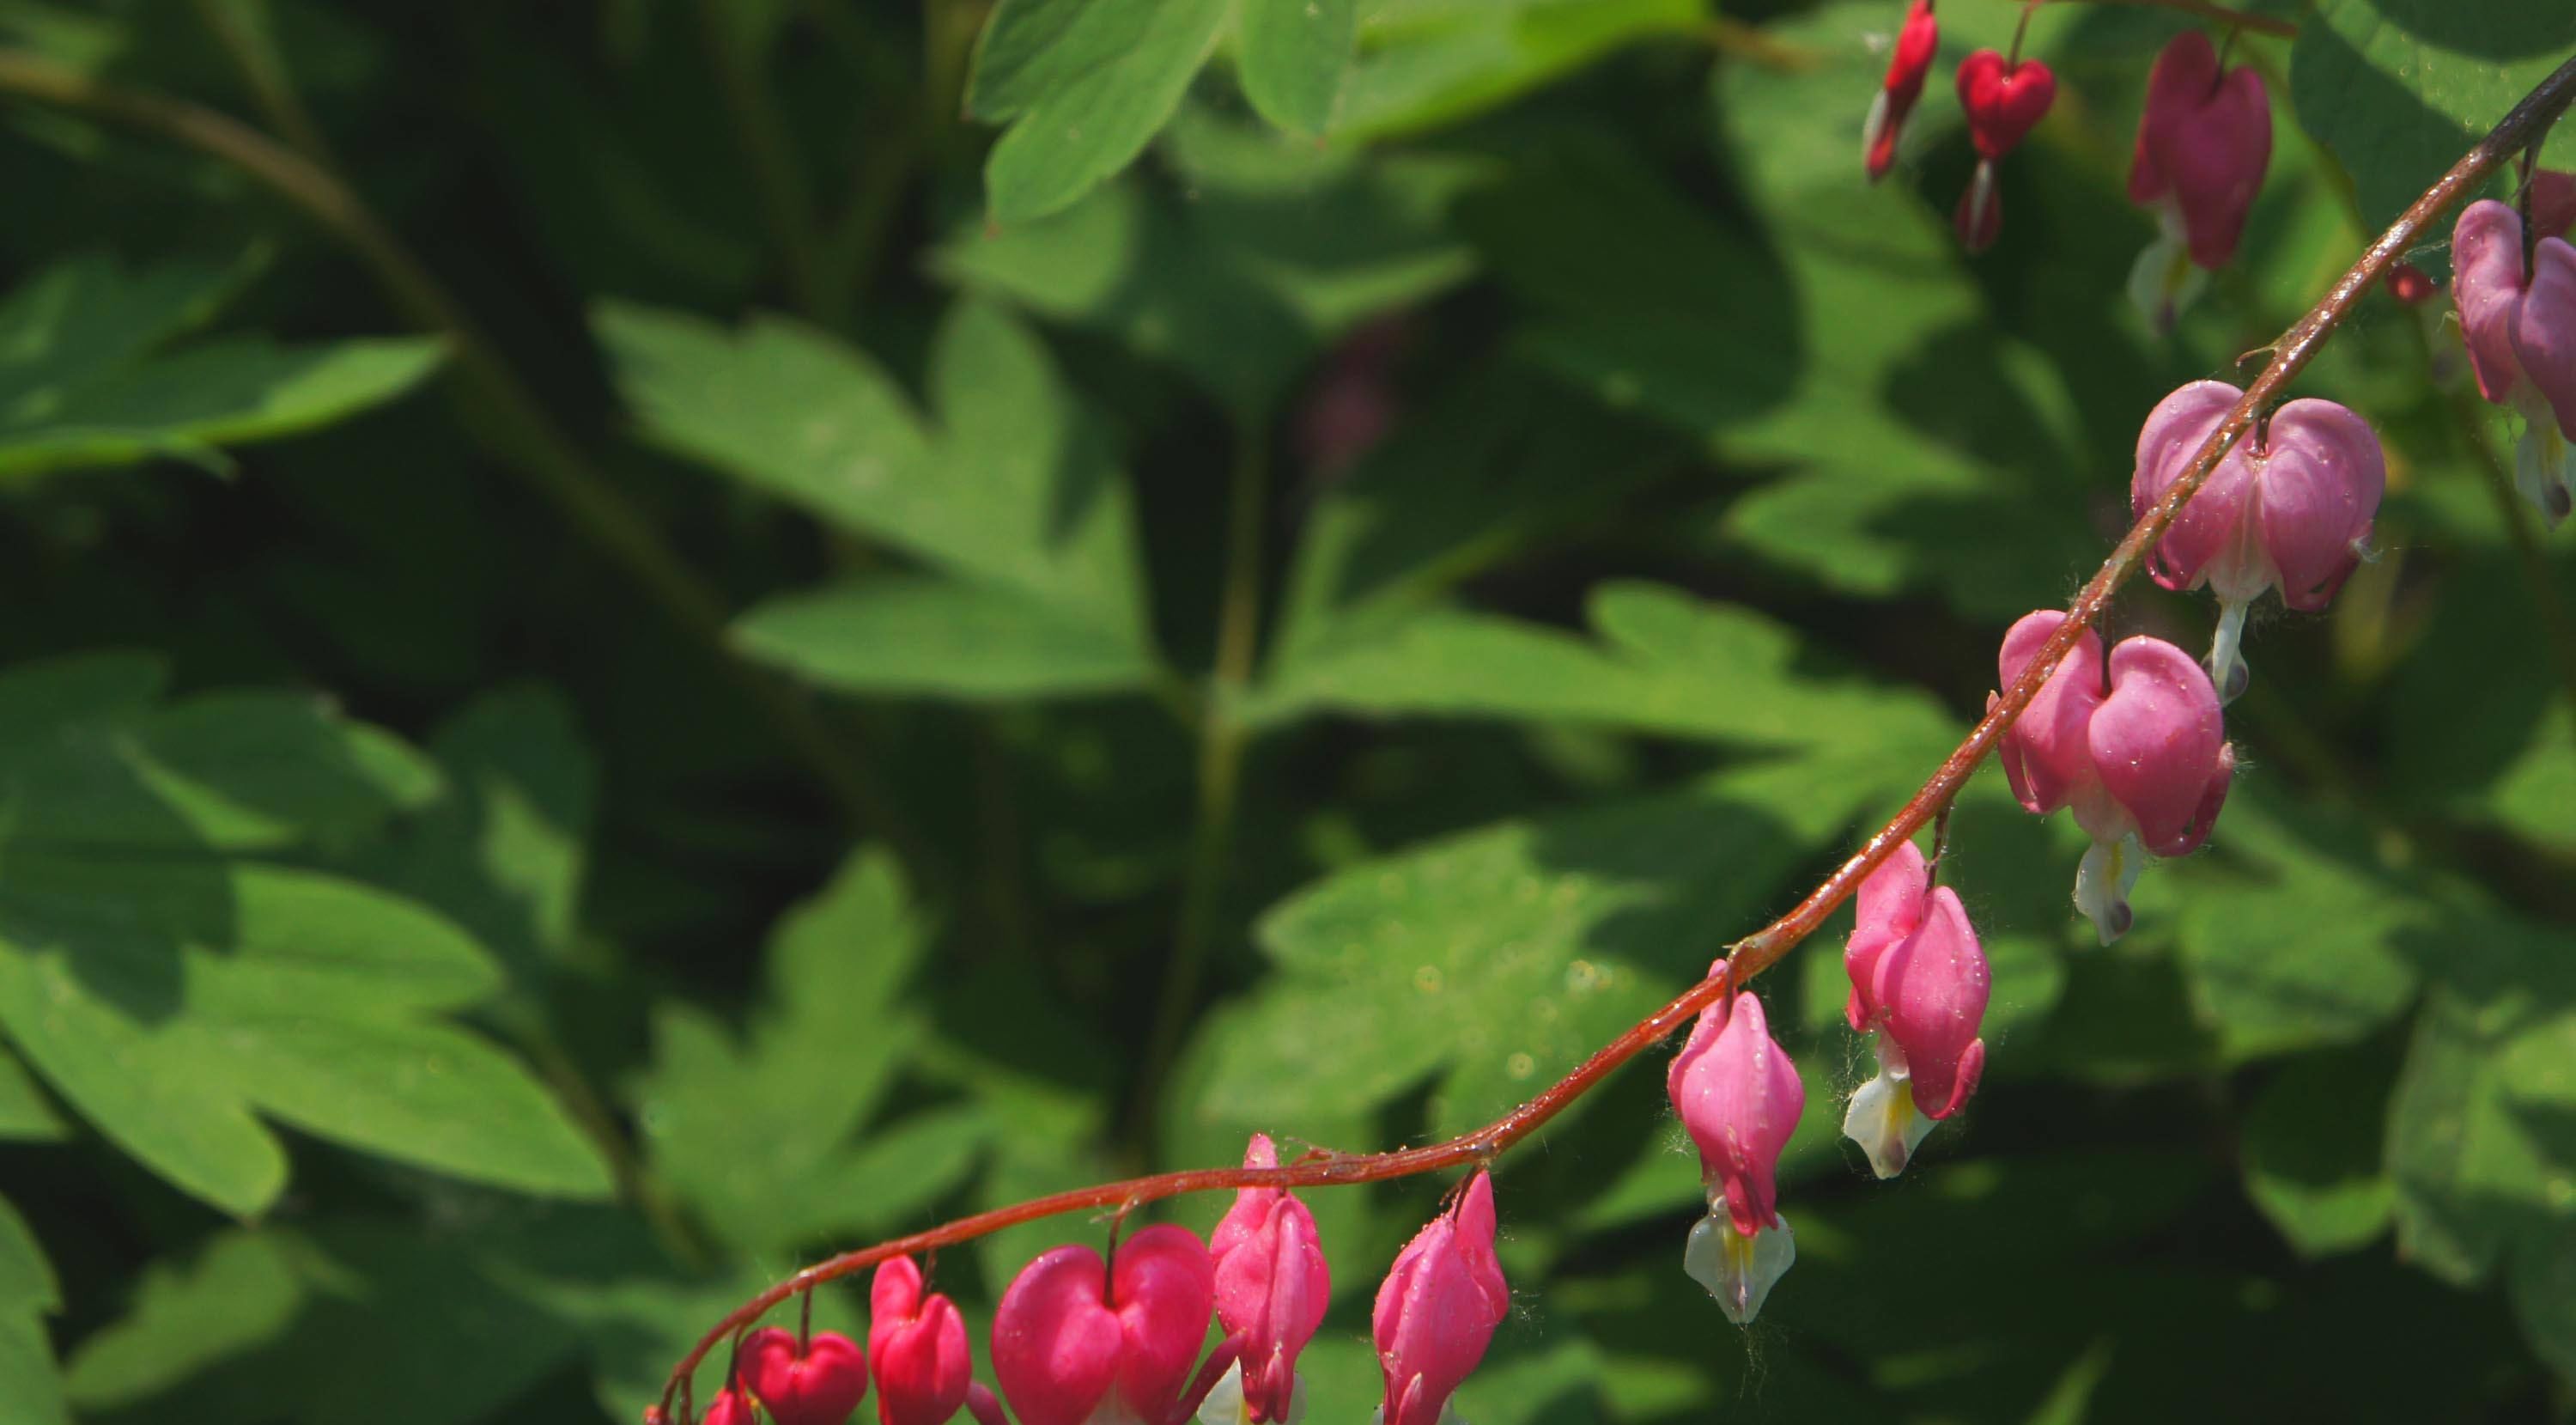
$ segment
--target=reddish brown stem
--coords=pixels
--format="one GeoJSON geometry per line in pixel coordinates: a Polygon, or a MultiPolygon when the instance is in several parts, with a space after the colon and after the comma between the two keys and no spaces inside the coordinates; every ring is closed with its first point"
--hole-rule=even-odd
{"type": "Polygon", "coordinates": [[[1766,927],[1730,946],[1724,966],[1622,1034],[1542,1093],[1480,1129],[1437,1144],[1378,1154],[1318,1153],[1278,1168],[1217,1168],[1152,1175],[1068,1191],[988,1211],[810,1265],[729,1313],[674,1367],[661,1400],[665,1410],[708,1353],[795,1293],[866,1269],[892,1257],[950,1246],[1044,1217],[1113,1207],[1123,1213],[1147,1202],[1194,1192],[1252,1187],[1318,1187],[1385,1180],[1486,1162],[1530,1135],[1634,1057],[1696,1016],[1706,1005],[1768,968],[1819,927],[1872,870],[1950,802],[2077,639],[2097,622],[2111,599],[2231,447],[2422,232],[2576,98],[2576,58],[2569,59],[2513,109],[2484,140],[2402,213],[2312,310],[2274,345],[2272,358],[2159,502],[2141,517],[2071,603],[2067,617],[1968,735],[1901,811],[1797,906],[1766,927]]]}

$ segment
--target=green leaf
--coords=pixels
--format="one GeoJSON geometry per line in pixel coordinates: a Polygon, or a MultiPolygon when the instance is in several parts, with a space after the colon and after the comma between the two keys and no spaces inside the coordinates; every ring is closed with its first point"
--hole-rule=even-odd
{"type": "Polygon", "coordinates": [[[238,280],[234,270],[176,264],[129,275],[110,258],[93,254],[50,267],[0,302],[0,478],[173,456],[220,465],[219,446],[255,442],[321,426],[401,395],[425,378],[441,357],[437,343],[424,339],[361,339],[285,348],[258,337],[226,338],[168,352],[163,346],[211,317],[238,280]]]}
{"type": "Polygon", "coordinates": [[[1360,0],[1239,0],[1237,59],[1242,86],[1254,107],[1276,127],[1301,135],[1321,136],[1330,126],[1350,68],[1360,0]]]}
{"type": "Polygon", "coordinates": [[[17,1057],[0,1048],[0,1139],[24,1141],[58,1141],[69,1131],[46,1096],[17,1057]]]}
{"type": "Polygon", "coordinates": [[[2417,1024],[2388,1112],[2386,1162],[2395,1190],[2400,1252],[2441,1276],[2462,1283],[2482,1278],[2506,1258],[2558,1252],[2567,1223],[2576,1219],[2576,974],[2576,936],[2488,915],[2461,914],[2419,952],[2441,976],[2417,1024]]]}
{"type": "Polygon", "coordinates": [[[2377,1239],[2389,1228],[2395,1192],[2381,1165],[2381,1118],[2393,1070],[2387,1055],[2375,1047],[2295,1058],[2264,1086],[2244,1120],[2244,1170],[2248,1196],[2299,1253],[2312,1258],[2355,1250],[2377,1239]]]}
{"type": "Polygon", "coordinates": [[[347,1145],[456,1175],[534,1193],[604,1196],[611,1183],[594,1150],[525,1072],[482,1040],[422,1016],[480,1001],[498,984],[497,968],[451,925],[393,897],[321,873],[221,862],[65,860],[28,856],[13,861],[0,893],[0,1021],[35,1067],[106,1135],[183,1189],[238,1214],[261,1211],[284,1184],[285,1160],[254,1109],[347,1145]]]}
{"type": "Polygon", "coordinates": [[[1666,586],[1626,583],[1601,586],[1589,603],[1599,642],[1519,621],[1462,612],[1432,612],[1298,654],[1256,690],[1246,715],[1258,723],[1322,711],[1575,720],[1656,733],[1775,747],[1842,746],[1909,770],[1938,757],[1952,735],[1949,720],[1927,696],[1899,692],[1820,660],[1786,629],[1743,607],[1705,603],[1666,586]]]}
{"type": "Polygon", "coordinates": [[[595,321],[649,439],[802,504],[833,524],[898,545],[958,586],[927,595],[917,583],[872,595],[862,612],[838,594],[755,611],[743,635],[750,647],[838,679],[909,689],[958,689],[971,646],[938,641],[945,635],[1038,627],[1079,630],[1087,647],[1119,651],[1091,660],[1084,687],[1111,661],[1142,669],[1151,658],[1129,498],[1100,430],[1033,334],[990,304],[967,301],[953,308],[932,353],[931,386],[939,421],[918,414],[891,380],[861,355],[803,327],[763,318],[733,336],[694,317],[608,304],[595,321]],[[854,629],[835,629],[840,614],[862,619],[854,629]]]}
{"type": "Polygon", "coordinates": [[[879,851],[854,854],[827,888],[789,915],[772,937],[766,960],[767,1003],[739,1042],[714,1016],[692,1006],[666,1004],[656,1016],[654,1067],[638,1086],[637,1100],[656,1172],[726,1240],[752,1252],[790,1248],[814,1233],[868,1216],[846,1202],[850,1180],[873,1143],[851,1146],[919,1040],[922,1025],[896,1001],[929,940],[891,859],[879,851]]]}
{"type": "Polygon", "coordinates": [[[60,1291],[51,1266],[29,1228],[6,1198],[0,1198],[0,1399],[7,1400],[11,1418],[32,1425],[69,1425],[70,1415],[42,1317],[61,1309],[60,1291]]]}
{"type": "Polygon", "coordinates": [[[1371,135],[1413,131],[1460,121],[1593,62],[1615,48],[1644,39],[1689,33],[1707,21],[1705,0],[1379,0],[1362,15],[1362,57],[1345,85],[1338,129],[1344,134],[1371,135]]]}
{"type": "Polygon", "coordinates": [[[2357,1039],[2388,1023],[2414,1000],[2417,973],[2403,947],[2411,939],[2431,934],[2452,915],[2375,855],[2361,837],[2313,818],[2295,818],[2269,797],[2241,795],[2232,798],[2211,839],[2217,853],[2172,868],[2183,882],[2179,944],[2196,1005],[2229,1056],[2244,1058],[2357,1039]]]}
{"type": "MultiPolygon", "coordinates": [[[[2438,0],[2320,0],[2293,47],[2289,90],[2301,124],[2331,150],[2354,180],[2366,229],[2382,227],[2469,150],[2510,108],[2576,49],[2576,12],[2547,0],[2508,0],[2473,6],[2450,5],[2438,0]]],[[[2564,134],[2551,146],[2551,166],[2568,167],[2564,134]]]]}
{"type": "Polygon", "coordinates": [[[1212,1043],[1195,1087],[1200,1113],[1226,1121],[1268,1125],[1273,1132],[1310,1137],[1432,1081],[1431,1126],[1444,1136],[1485,1120],[1538,1090],[1704,971],[1723,942],[1772,901],[1777,882],[1845,824],[1862,798],[1813,765],[1792,763],[1727,774],[1686,792],[1541,820],[1506,823],[1348,870],[1304,891],[1263,917],[1258,938],[1280,972],[1258,997],[1220,1010],[1201,1031],[1212,1043]]]}
{"type": "Polygon", "coordinates": [[[1050,609],[1018,592],[936,579],[893,576],[863,579],[765,602],[735,621],[732,636],[754,657],[791,669],[815,684],[855,692],[993,700],[1106,693],[1147,685],[1157,673],[1151,657],[1137,645],[1050,609]]]}
{"type": "Polygon", "coordinates": [[[270,1232],[236,1231],[216,1236],[185,1266],[158,1262],[146,1270],[123,1316],[85,1339],[70,1360],[65,1379],[70,1399],[85,1411],[104,1411],[164,1394],[213,1366],[259,1348],[285,1332],[301,1308],[307,1291],[299,1276],[291,1239],[270,1232]]]}
{"type": "Polygon", "coordinates": [[[156,707],[149,702],[162,677],[151,661],[111,655],[38,665],[0,677],[0,833],[17,846],[152,851],[273,848],[310,840],[339,841],[371,830],[397,811],[419,806],[438,791],[437,769],[418,753],[377,729],[336,716],[318,699],[258,692],[204,694],[156,707]]]}
{"type": "Polygon", "coordinates": [[[1447,229],[1444,215],[1457,194],[1488,167],[1482,161],[1446,155],[1320,150],[1190,108],[1173,127],[1163,151],[1171,182],[1132,174],[1047,220],[994,232],[975,226],[957,232],[933,259],[943,276],[1055,318],[1109,332],[1134,349],[1171,365],[1248,420],[1262,420],[1326,342],[1369,316],[1426,300],[1472,273],[1472,257],[1447,229]]]}
{"type": "Polygon", "coordinates": [[[552,688],[530,686],[483,696],[443,725],[432,736],[431,749],[444,774],[446,794],[415,820],[391,855],[389,883],[457,921],[526,983],[572,950],[599,772],[595,757],[583,743],[570,705],[552,688]]]}
{"type": "Polygon", "coordinates": [[[1235,11],[1229,0],[1001,0],[979,43],[967,96],[968,111],[983,121],[1010,124],[992,151],[985,170],[992,221],[1006,226],[1058,212],[1133,160],[1170,117],[1235,11]]]}

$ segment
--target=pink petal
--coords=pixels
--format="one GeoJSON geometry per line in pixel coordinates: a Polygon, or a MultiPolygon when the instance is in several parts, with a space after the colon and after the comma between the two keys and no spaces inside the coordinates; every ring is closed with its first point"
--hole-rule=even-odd
{"type": "Polygon", "coordinates": [[[1031,1261],[1011,1283],[997,1309],[990,1348],[994,1372],[1021,1425],[1082,1425],[1117,1377],[1125,1335],[1121,1320],[1101,1303],[1106,1274],[1098,1254],[1085,1246],[1067,1245],[1052,1249],[1031,1261]]]}
{"type": "MultiPolygon", "coordinates": [[[[2234,550],[2255,478],[2241,441],[2179,512],[2150,555],[2150,571],[2160,585],[2177,591],[2194,587],[2234,550]]],[[[2132,489],[2133,518],[2143,518],[2181,476],[2195,453],[2244,393],[2228,383],[2206,380],[2187,384],[2166,397],[2152,410],[2139,435],[2132,489]]]]}
{"type": "Polygon", "coordinates": [[[2381,445],[2366,422],[2349,410],[2328,400],[2302,399],[2285,404],[2272,417],[2261,471],[2256,518],[2263,549],[2278,575],[2280,593],[2286,606],[2308,612],[2322,608],[2355,564],[2369,536],[2386,481],[2381,445]]]}
{"type": "Polygon", "coordinates": [[[1845,967],[1853,988],[1846,1009],[1846,1018],[1854,1032],[1868,1032],[1880,1013],[1872,991],[1877,959],[1891,946],[1914,932],[1924,916],[1927,882],[1926,859],[1911,841],[1902,844],[1864,879],[1857,893],[1856,924],[1846,944],[1845,967]]]}
{"type": "Polygon", "coordinates": [[[1705,1173],[1720,1182],[1738,1231],[1748,1237],[1777,1222],[1775,1177],[1777,1160],[1804,1109],[1804,1088],[1791,1061],[1769,1033],[1759,998],[1749,993],[1734,996],[1735,1006],[1710,1050],[1694,1062],[1675,1096],[1676,1107],[1701,1154],[1705,1173]]]}
{"type": "Polygon", "coordinates": [[[2520,367],[2512,336],[2525,291],[2520,218],[2513,208],[2491,199],[2471,203],[2456,223],[2453,240],[2454,294],[2464,337],[2481,394],[2490,402],[2505,402],[2519,381],[2520,367]]]}
{"type": "Polygon", "coordinates": [[[2547,237],[2535,245],[2533,277],[2510,332],[2513,350],[2521,369],[2553,411],[2562,436],[2576,440],[2576,248],[2558,237],[2547,237]]]}
{"type": "Polygon", "coordinates": [[[2143,636],[2126,639],[2111,652],[2112,692],[2090,724],[2088,745],[2105,789],[2136,821],[2142,843],[2158,855],[2179,855],[2197,846],[2208,832],[2208,790],[2220,767],[2224,745],[2221,706],[2207,673],[2189,656],[2163,640],[2143,636]]]}
{"type": "Polygon", "coordinates": [[[1166,1419],[1188,1384],[1213,1314],[1213,1267],[1204,1244],[1188,1228],[1160,1223],[1133,1234],[1118,1247],[1113,1277],[1116,1312],[1124,1337],[1116,1388],[1129,1407],[1150,1422],[1166,1419]]]}
{"type": "MultiPolygon", "coordinates": [[[[2013,792],[2027,810],[2043,815],[2067,804],[2092,781],[2092,765],[2085,751],[2085,729],[2101,699],[2101,640],[2088,628],[2067,652],[2034,699],[2003,736],[1998,749],[2013,792]]],[[[1998,656],[1999,686],[2010,687],[2066,617],[2061,611],[2040,611],[2024,616],[2008,630],[1998,656]]]]}
{"type": "Polygon", "coordinates": [[[1932,892],[1925,921],[1915,934],[1888,951],[1877,964],[1876,995],[1888,1007],[1884,1030],[1904,1053],[1916,1106],[1929,1117],[1944,1118],[1964,1102],[1983,1064],[1977,1037],[1990,992],[1990,973],[1980,944],[1955,891],[1944,886],[1932,892]]]}

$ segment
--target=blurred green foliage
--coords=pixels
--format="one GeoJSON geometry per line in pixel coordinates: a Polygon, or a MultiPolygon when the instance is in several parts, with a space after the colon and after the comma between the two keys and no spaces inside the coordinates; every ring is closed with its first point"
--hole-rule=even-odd
{"type": "MultiPolygon", "coordinates": [[[[2189,17],[2145,6],[2038,8],[2024,46],[2059,69],[2059,111],[2005,165],[2002,243],[1968,260],[1947,217],[1970,166],[1947,66],[2013,36],[2018,6],[1958,0],[1896,176],[1867,185],[1856,142],[1900,8],[1884,0],[1142,0],[620,0],[514,7],[319,0],[0,0],[0,549],[0,1420],[335,1425],[634,1418],[701,1329],[800,1261],[984,1207],[1145,1169],[1234,1161],[1249,1131],[1357,1150],[1452,1134],[1506,1111],[1689,982],[1898,806],[1982,707],[2003,626],[2067,595],[2123,526],[2137,423],[2174,384],[2234,371],[2311,303],[2381,223],[2576,45],[2564,4],[2274,0],[2300,37],[2238,36],[2275,95],[2276,157],[2238,262],[2160,339],[2122,296],[2152,222],[2122,192],[2146,66],[2189,17]]],[[[2523,557],[2491,463],[2513,432],[2440,374],[2443,331],[2374,296],[2302,383],[2377,425],[2392,459],[2378,553],[2322,617],[2270,617],[2230,724],[2247,769],[2207,851],[2147,874],[2130,936],[2100,949],[2067,902],[2081,834],[2025,816],[1987,774],[1959,802],[1948,867],[1995,962],[1988,1086],[1899,1182],[1875,1183],[1835,1130],[1866,1053],[1840,1023],[1839,922],[1761,987],[1810,1087],[1782,1193],[1801,1256],[1752,1330],[1730,1329],[1678,1268],[1701,1189],[1649,1055],[1498,1166],[1514,1316],[1460,1404],[1473,1421],[2567,1419],[2576,1407],[2576,729],[2548,604],[2576,588],[2564,533],[2523,557]]],[[[1375,1399],[1367,1300],[1438,1183],[1311,1193],[1335,1272],[1335,1311],[1306,1359],[1314,1421],[1362,1420],[1375,1399]]],[[[1015,1227],[936,1263],[978,1331],[1018,1263],[1098,1222],[1015,1227]]],[[[2140,585],[2110,621],[2197,645],[2211,609],[2140,585]]],[[[861,1293],[821,1293],[817,1323],[857,1329],[861,1293]]],[[[1158,1208],[1205,1230],[1218,1199],[1158,1208]]]]}

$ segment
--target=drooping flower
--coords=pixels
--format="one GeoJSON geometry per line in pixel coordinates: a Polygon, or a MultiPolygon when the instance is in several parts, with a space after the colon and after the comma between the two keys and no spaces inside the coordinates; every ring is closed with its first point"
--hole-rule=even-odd
{"type": "MultiPolygon", "coordinates": [[[[2180,591],[2207,584],[2219,598],[2221,614],[2208,663],[2211,678],[2230,700],[2242,691],[2248,675],[2239,652],[2249,604],[2267,589],[2277,589],[2285,606],[2305,613],[2322,609],[2364,554],[2386,481],[2380,443],[2365,421],[2337,403],[2310,398],[2287,403],[2236,445],[2179,513],[2150,556],[2150,572],[2163,587],[2180,591]]],[[[2140,430],[2132,488],[2133,512],[2142,517],[2180,477],[2199,447],[2244,393],[2223,381],[2203,380],[2184,386],[2159,403],[2140,430]]]]}
{"type": "MultiPolygon", "coordinates": [[[[1223,1329],[1243,1342],[1239,1366],[1239,1392],[1244,1418],[1257,1424],[1291,1419],[1297,1394],[1296,1358],[1321,1324],[1330,1297],[1330,1276],[1311,1211],[1291,1193],[1280,1188],[1244,1188],[1211,1235],[1216,1315],[1223,1329]]],[[[1243,1166],[1267,1169],[1279,1165],[1275,1148],[1268,1135],[1252,1135],[1243,1166]]]]}
{"type": "Polygon", "coordinates": [[[1769,1033],[1763,1005],[1752,993],[1730,994],[1705,1008],[1667,1072],[1668,1094],[1701,1156],[1709,1211],[1689,1232],[1684,1270],[1709,1290],[1729,1320],[1742,1325],[1755,1318],[1770,1289],[1794,1261],[1794,1242],[1787,1222],[1776,1209],[1776,1164],[1803,1111],[1805,1091],[1793,1063],[1769,1033]]]}
{"type": "Polygon", "coordinates": [[[1377,1294],[1373,1314],[1373,1335],[1385,1383],[1379,1425],[1439,1425],[1454,1391],[1479,1362],[1509,1307],[1509,1292],[1495,1252],[1496,1219],[1489,1174],[1480,1169],[1448,1208],[1424,1227],[1399,1254],[1377,1294]]]}
{"type": "Polygon", "coordinates": [[[1953,218],[1963,245],[1972,253],[1986,249],[2000,232],[2002,210],[1995,164],[2020,143],[2052,106],[2055,90],[2054,74],[2045,63],[2035,59],[2012,61],[1993,49],[1980,49],[1962,61],[1957,72],[1957,90],[1980,162],[1953,218]]]}
{"type": "Polygon", "coordinates": [[[1213,1311],[1214,1270],[1205,1245],[1187,1228],[1164,1224],[1146,1227],[1118,1245],[1111,1268],[1089,1246],[1064,1245],[1037,1256],[1015,1277],[997,1309],[991,1351],[995,1376],[1022,1425],[1165,1425],[1178,1414],[1213,1311]]]}
{"type": "Polygon", "coordinates": [[[2571,484],[2576,478],[2576,296],[2576,246],[2550,235],[2533,242],[2526,270],[2522,220],[2513,208],[2492,199],[2472,203],[2456,224],[2453,241],[2454,295],[2470,360],[2481,394],[2489,401],[2510,406],[2522,416],[2525,428],[2517,446],[2516,485],[2554,527],[2571,512],[2571,484]]]}
{"type": "Polygon", "coordinates": [[[945,1294],[924,1295],[921,1271],[908,1256],[897,1256],[878,1266],[872,1281],[868,1350],[876,1369],[879,1425],[945,1425],[965,1401],[972,1370],[966,1327],[956,1306],[945,1294]]]}
{"type": "Polygon", "coordinates": [[[817,1332],[801,1344],[796,1333],[772,1326],[745,1337],[739,1354],[739,1377],[778,1425],[845,1425],[864,1395],[868,1382],[867,1357],[858,1343],[836,1332],[817,1332]]]}
{"type": "MultiPolygon", "coordinates": [[[[1998,750],[2014,795],[2035,815],[2068,806],[2094,843],[2079,868],[2074,897],[2106,946],[2127,930],[2132,918],[2127,899],[2148,851],[2163,858],[2188,854],[2205,840],[2224,803],[2236,764],[2233,749],[2225,741],[2220,701],[2207,673],[2177,647],[2149,636],[2131,637],[2112,649],[2106,690],[2100,639],[2088,628],[2047,678],[2040,693],[2003,737],[1998,750]]],[[[2066,617],[2054,610],[2027,614],[2007,632],[1998,659],[2000,682],[2009,687],[2066,617]]]]}
{"type": "Polygon", "coordinates": [[[2154,62],[2127,185],[2131,202],[2155,211],[2161,234],[2134,266],[2129,291],[2157,332],[2165,332],[2202,283],[2202,273],[2223,266],[2233,255],[2267,167],[2273,141],[2268,95],[2259,72],[2245,64],[2222,74],[2219,57],[2206,35],[2194,29],[2175,36],[2154,62]]]}
{"type": "Polygon", "coordinates": [[[728,1386],[716,1395],[699,1418],[701,1425],[757,1425],[757,1413],[747,1393],[740,1386],[728,1386]]]}
{"type": "Polygon", "coordinates": [[[1864,126],[1865,168],[1869,179],[1875,183],[1892,167],[1903,125],[1921,93],[1938,48],[1938,26],[1932,0],[1913,0],[1899,31],[1881,89],[1874,100],[1864,126]]]}
{"type": "Polygon", "coordinates": [[[1879,1178],[1900,1173],[1935,1123],[1957,1113],[1981,1080],[1986,1051],[1979,1035],[1991,980],[1983,951],[1955,890],[1931,887],[1927,862],[1911,842],[1901,845],[1863,881],[1844,963],[1852,985],[1845,1016],[1856,1032],[1875,1032],[1878,1073],[1855,1094],[1846,1113],[1844,1133],[1863,1148],[1879,1178]]]}

